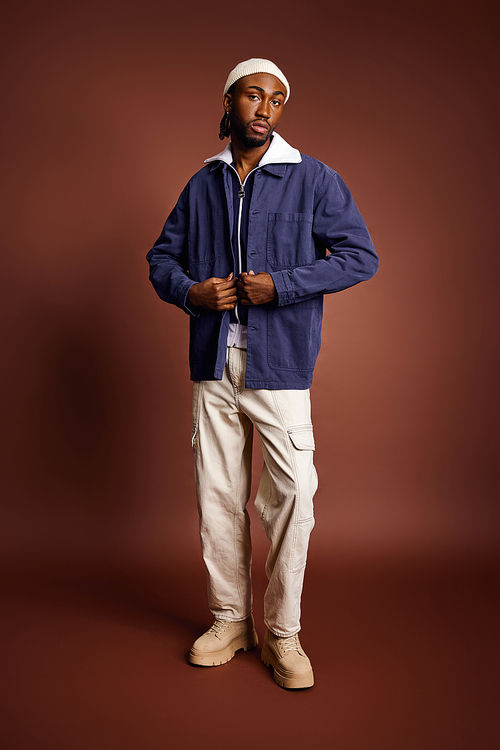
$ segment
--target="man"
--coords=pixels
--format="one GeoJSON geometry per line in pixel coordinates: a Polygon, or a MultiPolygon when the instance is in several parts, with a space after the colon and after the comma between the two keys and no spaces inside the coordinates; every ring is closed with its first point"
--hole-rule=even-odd
{"type": "Polygon", "coordinates": [[[257,429],[265,461],[255,505],[271,545],[265,569],[269,582],[264,601],[266,632],[261,658],[273,671],[275,682],[286,688],[310,688],[314,683],[312,667],[299,641],[300,605],[309,536],[314,525],[313,498],[318,483],[313,463],[314,440],[311,421],[309,389],[320,344],[323,295],[344,289],[373,276],[379,264],[369,233],[347,187],[332,169],[292,148],[275,132],[290,94],[290,85],[281,70],[269,60],[254,58],[238,64],[228,76],[223,95],[224,114],[219,138],[230,136],[230,143],[189,181],[149,256],[151,281],[161,298],[182,308],[190,315],[190,369],[194,383],[192,436],[202,551],[206,569],[210,609],[216,621],[192,646],[189,656],[190,663],[213,667],[231,660],[237,650],[253,648],[258,641],[252,614],[250,522],[246,508],[250,491],[253,428],[257,429]]]}

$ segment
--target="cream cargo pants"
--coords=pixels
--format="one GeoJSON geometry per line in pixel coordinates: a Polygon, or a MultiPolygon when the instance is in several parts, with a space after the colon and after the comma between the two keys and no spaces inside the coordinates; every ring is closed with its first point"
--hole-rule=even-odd
{"type": "Polygon", "coordinates": [[[317,487],[317,477],[313,462],[314,442],[311,419],[309,390],[245,389],[246,350],[229,347],[223,380],[194,382],[193,401],[193,445],[202,552],[206,569],[210,610],[217,619],[240,622],[252,612],[250,519],[246,508],[250,495],[253,425],[260,438],[264,460],[264,465],[255,505],[270,543],[266,572],[269,582],[264,601],[264,616],[267,627],[278,636],[288,636],[300,631],[300,604],[309,538],[314,525],[313,497],[317,487]]]}

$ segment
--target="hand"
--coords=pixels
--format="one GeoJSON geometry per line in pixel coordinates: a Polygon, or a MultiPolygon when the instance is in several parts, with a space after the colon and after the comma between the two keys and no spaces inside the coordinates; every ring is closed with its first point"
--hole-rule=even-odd
{"type": "Polygon", "coordinates": [[[192,285],[188,293],[188,300],[195,306],[201,307],[212,310],[221,311],[233,309],[237,301],[236,286],[236,281],[232,272],[225,278],[212,277],[196,284],[192,285]]]}
{"type": "Polygon", "coordinates": [[[236,284],[238,297],[242,305],[261,305],[270,302],[277,297],[276,289],[271,275],[265,272],[260,272],[256,274],[251,270],[247,273],[241,273],[236,284]]]}

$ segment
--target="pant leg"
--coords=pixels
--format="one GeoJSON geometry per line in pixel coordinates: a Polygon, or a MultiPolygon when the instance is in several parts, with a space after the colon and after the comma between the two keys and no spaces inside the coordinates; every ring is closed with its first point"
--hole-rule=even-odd
{"type": "Polygon", "coordinates": [[[246,507],[250,494],[253,427],[249,418],[239,410],[238,399],[244,383],[243,362],[238,354],[241,350],[234,349],[228,351],[228,360],[222,381],[203,381],[194,383],[193,398],[193,441],[196,489],[200,524],[200,537],[207,578],[209,606],[214,617],[231,621],[240,621],[248,617],[252,610],[250,521],[246,507]]]}
{"type": "Polygon", "coordinates": [[[264,601],[264,616],[267,627],[278,636],[292,635],[300,630],[300,607],[309,538],[314,525],[313,497],[317,488],[317,477],[313,462],[314,441],[311,420],[310,395],[308,390],[260,390],[245,390],[240,400],[241,407],[253,422],[260,437],[264,458],[264,467],[255,503],[260,518],[271,545],[266,564],[266,572],[269,582],[264,601]]]}

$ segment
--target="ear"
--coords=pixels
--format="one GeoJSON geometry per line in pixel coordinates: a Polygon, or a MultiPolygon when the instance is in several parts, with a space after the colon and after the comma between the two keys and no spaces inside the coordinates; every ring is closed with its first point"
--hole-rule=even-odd
{"type": "Polygon", "coordinates": [[[232,95],[228,93],[226,93],[223,98],[223,104],[224,108],[228,114],[231,110],[232,104],[232,95]]]}

